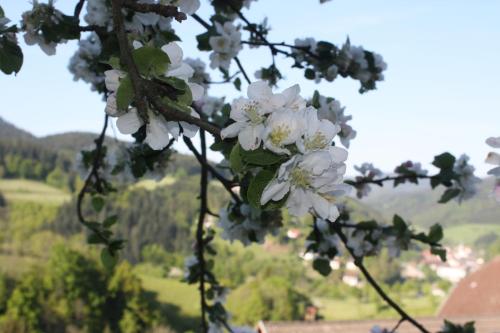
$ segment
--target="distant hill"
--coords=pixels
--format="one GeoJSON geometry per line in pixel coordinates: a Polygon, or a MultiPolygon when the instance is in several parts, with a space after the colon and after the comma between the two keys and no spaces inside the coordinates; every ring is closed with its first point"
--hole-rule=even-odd
{"type": "Polygon", "coordinates": [[[466,224],[495,224],[500,225],[500,204],[495,201],[491,195],[494,184],[493,178],[485,178],[478,186],[478,192],[476,196],[459,204],[455,201],[444,204],[437,203],[443,190],[440,187],[433,191],[427,183],[423,183],[418,186],[412,185],[405,185],[395,188],[388,184],[382,188],[376,188],[367,198],[361,200],[384,214],[384,216],[389,217],[396,213],[411,221],[415,224],[421,226],[429,226],[437,222],[441,223],[444,226],[452,226],[466,224]]]}
{"type": "Polygon", "coordinates": [[[18,139],[23,140],[31,140],[35,139],[35,136],[34,136],[30,133],[24,130],[18,128],[12,124],[6,121],[2,118],[0,116],[0,140],[16,140],[18,139]]]}

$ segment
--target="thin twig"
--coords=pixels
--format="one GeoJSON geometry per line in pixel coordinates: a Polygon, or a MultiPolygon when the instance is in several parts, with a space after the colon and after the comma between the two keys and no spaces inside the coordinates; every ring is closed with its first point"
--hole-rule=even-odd
{"type": "Polygon", "coordinates": [[[345,247],[353,258],[355,264],[360,270],[370,284],[383,300],[389,305],[403,318],[409,322],[423,333],[431,333],[425,327],[410,315],[406,312],[393,300],[387,295],[381,287],[371,275],[364,265],[361,258],[356,256],[351,248],[347,244],[347,238],[343,232],[340,225],[333,223],[333,225],[337,234],[342,241],[345,247]]]}
{"type": "Polygon", "coordinates": [[[365,178],[361,178],[358,180],[346,180],[345,183],[354,186],[366,184],[375,184],[381,186],[383,186],[383,182],[392,181],[406,180],[413,179],[431,179],[436,177],[437,176],[417,175],[402,175],[398,176],[388,176],[383,178],[375,179],[365,178]]]}
{"type": "Polygon", "coordinates": [[[109,119],[108,115],[105,115],[103,127],[99,136],[95,141],[96,148],[95,151],[95,157],[90,171],[79,193],[78,193],[76,205],[77,207],[77,215],[79,222],[87,227],[93,231],[103,242],[107,243],[107,238],[103,236],[99,230],[91,225],[89,223],[85,218],[82,207],[84,198],[90,187],[93,179],[98,183],[100,180],[98,172],[101,165],[101,156],[103,148],[104,141],[109,119]]]}
{"type": "Polygon", "coordinates": [[[85,0],[79,0],[75,7],[74,12],[74,17],[77,19],[79,19],[79,17],[83,8],[83,7],[85,0]]]}
{"type": "Polygon", "coordinates": [[[180,22],[186,19],[187,17],[185,13],[180,12],[176,6],[157,4],[140,3],[132,0],[123,0],[122,5],[137,12],[144,13],[155,13],[165,17],[172,17],[176,19],[176,20],[180,22]]]}
{"type": "Polygon", "coordinates": [[[245,70],[238,57],[234,57],[234,59],[248,84],[251,84],[251,81],[245,70]]]}
{"type": "Polygon", "coordinates": [[[200,190],[200,209],[197,227],[196,237],[197,239],[197,255],[200,267],[199,289],[200,293],[201,317],[201,324],[202,332],[204,333],[208,332],[208,326],[206,316],[206,310],[205,279],[205,273],[204,242],[204,224],[205,216],[208,210],[207,198],[208,192],[208,174],[206,154],[206,144],[205,131],[200,128],[201,155],[204,162],[201,165],[200,190]]]}
{"type": "Polygon", "coordinates": [[[394,327],[389,333],[395,333],[398,328],[399,328],[402,323],[406,321],[406,319],[402,317],[397,323],[394,327]]]}
{"type": "Polygon", "coordinates": [[[227,179],[223,176],[211,165],[203,159],[201,154],[197,150],[190,139],[184,136],[184,141],[186,145],[191,151],[195,156],[200,164],[205,165],[212,175],[220,181],[221,183],[232,197],[235,202],[240,203],[241,201],[238,195],[233,192],[232,188],[236,184],[227,179]]]}

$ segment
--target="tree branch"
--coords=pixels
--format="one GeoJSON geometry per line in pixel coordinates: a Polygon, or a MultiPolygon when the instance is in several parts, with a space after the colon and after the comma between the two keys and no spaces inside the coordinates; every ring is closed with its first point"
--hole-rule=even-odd
{"type": "Polygon", "coordinates": [[[251,81],[245,70],[238,57],[234,57],[234,59],[236,63],[248,84],[251,84],[251,81]]]}
{"type": "Polygon", "coordinates": [[[197,255],[200,267],[200,273],[199,288],[200,294],[201,316],[201,324],[202,332],[204,333],[208,332],[208,325],[206,317],[206,305],[207,307],[205,296],[205,270],[204,245],[204,222],[205,216],[208,210],[207,198],[208,188],[208,174],[206,154],[206,141],[204,129],[200,129],[201,155],[204,162],[201,165],[200,190],[200,209],[197,227],[196,237],[197,239],[197,255]]]}
{"type": "Polygon", "coordinates": [[[389,176],[382,178],[376,179],[362,178],[358,180],[346,180],[345,183],[356,187],[357,186],[365,184],[375,184],[381,186],[383,186],[383,182],[392,181],[402,180],[415,179],[431,179],[436,177],[437,176],[417,175],[403,175],[399,176],[389,176]]]}
{"type": "Polygon", "coordinates": [[[123,0],[123,6],[133,10],[137,12],[144,13],[155,13],[162,16],[167,17],[171,17],[175,18],[179,22],[186,20],[187,17],[185,13],[180,12],[176,6],[157,4],[139,3],[135,1],[131,0],[123,0]]]}
{"type": "Polygon", "coordinates": [[[85,226],[94,232],[103,242],[107,244],[108,242],[107,238],[102,235],[100,230],[91,225],[85,218],[84,216],[82,207],[84,198],[90,187],[93,179],[94,179],[97,184],[101,181],[98,172],[100,167],[101,157],[104,141],[109,119],[108,115],[105,115],[103,127],[99,136],[95,141],[96,148],[95,151],[95,157],[90,171],[85,181],[83,186],[78,194],[76,204],[78,220],[85,226]]]}
{"type": "Polygon", "coordinates": [[[384,301],[390,306],[400,315],[402,319],[406,320],[409,322],[423,333],[431,333],[425,327],[406,312],[393,300],[389,297],[371,275],[364,265],[363,266],[362,258],[356,256],[351,248],[348,247],[347,242],[347,238],[341,229],[341,225],[337,225],[334,221],[333,225],[337,234],[342,241],[345,247],[353,258],[355,264],[360,270],[366,279],[369,283],[384,301]]]}

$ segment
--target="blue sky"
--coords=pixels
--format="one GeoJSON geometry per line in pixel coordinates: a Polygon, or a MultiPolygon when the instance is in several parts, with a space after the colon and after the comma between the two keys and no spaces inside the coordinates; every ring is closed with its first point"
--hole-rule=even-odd
{"type": "MultiPolygon", "coordinates": [[[[357,92],[358,84],[348,79],[316,85],[304,79],[301,71],[286,70],[289,60],[279,60],[287,80],[280,84],[280,89],[299,82],[304,96],[310,96],[316,88],[323,94],[338,98],[353,117],[352,125],[358,132],[358,137],[351,143],[349,165],[370,161],[380,168],[388,171],[401,162],[410,159],[423,162],[427,167],[434,155],[447,150],[455,154],[467,153],[478,170],[478,175],[484,175],[489,167],[482,162],[489,149],[483,142],[489,136],[500,136],[500,58],[500,1],[492,0],[471,1],[449,0],[384,0],[335,0],[319,6],[319,0],[259,0],[252,5],[251,19],[257,21],[267,16],[271,26],[270,40],[293,42],[294,38],[311,36],[341,44],[348,35],[353,43],[382,54],[388,65],[385,81],[379,84],[379,89],[362,95],[357,92]]],[[[66,66],[77,44],[72,42],[58,47],[56,56],[47,57],[36,47],[23,47],[26,62],[17,77],[0,75],[1,106],[0,116],[38,136],[69,131],[98,131],[101,125],[104,105],[100,98],[84,82],[74,82],[66,66]]],[[[187,56],[207,59],[208,54],[196,51],[194,36],[204,29],[191,19],[181,24],[174,23],[174,27],[183,39],[182,46],[187,56]]],[[[250,74],[264,64],[269,65],[269,52],[263,49],[257,51],[246,48],[240,56],[250,74]]],[[[9,0],[0,2],[8,17],[16,22],[23,11],[30,7],[29,1],[9,0]]],[[[231,86],[217,86],[212,91],[213,95],[228,95],[230,100],[238,95],[231,86]]],[[[60,0],[56,4],[67,13],[71,13],[74,1],[60,0]]],[[[208,1],[202,0],[201,17],[208,18],[210,14],[208,1]]]]}

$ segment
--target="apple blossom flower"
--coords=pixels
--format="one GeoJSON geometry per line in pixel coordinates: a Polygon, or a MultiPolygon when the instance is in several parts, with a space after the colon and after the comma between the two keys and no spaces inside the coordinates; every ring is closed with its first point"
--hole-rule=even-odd
{"type": "Polygon", "coordinates": [[[455,181],[451,188],[456,188],[460,190],[460,194],[455,198],[459,202],[472,198],[476,194],[477,190],[476,185],[481,180],[474,175],[475,168],[472,165],[468,164],[469,157],[463,153],[455,163],[453,170],[458,176],[458,181],[455,181]]]}
{"type": "Polygon", "coordinates": [[[241,33],[238,28],[231,21],[227,21],[223,25],[218,22],[214,23],[218,35],[209,38],[209,43],[213,50],[210,56],[210,67],[214,69],[219,67],[228,70],[232,59],[237,55],[242,48],[241,41],[241,33]]]}
{"type": "Polygon", "coordinates": [[[319,119],[327,119],[331,121],[331,122],[340,126],[340,130],[338,134],[341,143],[344,147],[349,148],[351,140],[355,138],[357,133],[347,122],[351,120],[353,116],[346,116],[344,113],[346,107],[341,107],[340,103],[336,100],[320,95],[319,100],[318,115],[319,119]]]}
{"type": "MultiPolygon", "coordinates": [[[[496,177],[500,177],[500,154],[495,152],[490,152],[487,156],[485,162],[489,164],[495,165],[496,167],[488,171],[488,174],[496,177]]],[[[494,148],[500,148],[500,137],[491,137],[486,140],[486,143],[490,146],[494,148]]]]}
{"type": "Polygon", "coordinates": [[[239,98],[233,101],[230,114],[230,118],[236,121],[221,131],[221,139],[237,137],[240,144],[245,150],[253,150],[259,147],[263,138],[265,128],[264,123],[266,119],[266,115],[282,107],[284,103],[284,97],[280,94],[274,94],[265,81],[258,81],[249,85],[247,91],[248,98],[239,98]]]}
{"type": "Polygon", "coordinates": [[[303,137],[297,141],[297,147],[301,153],[324,149],[332,145],[332,142],[335,136],[340,130],[339,126],[326,119],[319,119],[317,110],[311,106],[304,110],[304,120],[307,125],[303,132],[303,137]]]}
{"type": "Polygon", "coordinates": [[[286,146],[296,143],[302,135],[305,129],[304,112],[295,112],[285,109],[274,112],[273,111],[265,122],[265,126],[263,134],[264,147],[272,151],[277,154],[284,154],[291,155],[290,150],[286,146]]]}
{"type": "Polygon", "coordinates": [[[343,182],[343,176],[346,170],[346,166],[343,162],[347,159],[347,151],[338,147],[329,147],[328,150],[310,152],[304,155],[295,155],[288,161],[282,164],[278,170],[277,177],[266,186],[259,201],[263,205],[270,201],[278,201],[286,197],[286,206],[291,214],[295,216],[300,217],[309,212],[313,213],[315,216],[333,221],[339,216],[339,212],[335,203],[336,198],[346,192],[348,188],[343,182]]]}
{"type": "Polygon", "coordinates": [[[102,50],[100,39],[96,33],[92,33],[85,39],[83,39],[78,42],[79,48],[70,60],[70,64],[68,66],[69,70],[73,73],[73,77],[74,81],[81,80],[91,84],[91,89],[96,90],[98,85],[102,84],[104,81],[104,76],[99,72],[93,69],[102,50]]]}
{"type": "Polygon", "coordinates": [[[169,56],[170,62],[168,69],[165,75],[168,77],[175,77],[185,81],[188,85],[191,91],[194,102],[199,99],[203,96],[204,92],[204,88],[199,84],[192,82],[187,81],[192,77],[194,73],[194,69],[187,63],[183,61],[183,51],[181,47],[175,42],[171,42],[161,47],[161,50],[169,56]]]}

